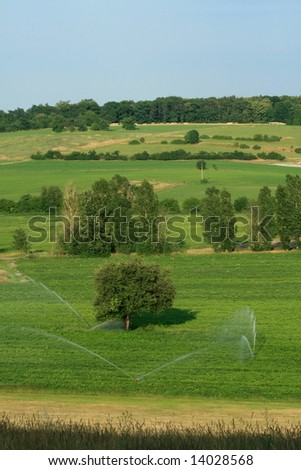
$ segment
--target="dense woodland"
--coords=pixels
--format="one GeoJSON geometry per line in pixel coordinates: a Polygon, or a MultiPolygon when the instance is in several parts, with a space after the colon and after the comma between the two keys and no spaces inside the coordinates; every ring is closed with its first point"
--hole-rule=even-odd
{"type": "Polygon", "coordinates": [[[92,99],[86,99],[74,104],[67,101],[62,101],[53,106],[46,104],[34,105],[27,110],[20,108],[6,112],[0,110],[0,132],[16,131],[21,130],[51,128],[56,131],[61,131],[65,129],[73,129],[86,130],[89,125],[96,130],[106,129],[110,123],[119,123],[126,119],[131,119],[138,124],[149,123],[189,122],[194,123],[234,122],[243,123],[256,123],[279,122],[291,125],[301,125],[301,96],[292,97],[288,96],[263,96],[246,98],[232,96],[220,98],[197,98],[189,99],[178,97],[157,98],[151,101],[132,101],[110,102],[100,105],[92,99]]]}

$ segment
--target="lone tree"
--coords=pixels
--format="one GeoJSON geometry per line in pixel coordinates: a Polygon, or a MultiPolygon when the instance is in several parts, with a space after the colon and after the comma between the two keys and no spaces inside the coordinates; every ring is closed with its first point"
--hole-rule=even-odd
{"type": "Polygon", "coordinates": [[[204,182],[204,171],[206,168],[206,161],[204,160],[198,160],[196,164],[196,166],[201,172],[201,182],[204,182]]]}
{"type": "Polygon", "coordinates": [[[187,132],[184,139],[186,144],[195,144],[199,143],[200,139],[199,132],[196,130],[191,130],[187,132]]]}
{"type": "Polygon", "coordinates": [[[126,130],[136,130],[137,128],[135,121],[135,118],[131,117],[126,117],[121,120],[121,122],[122,128],[126,130]]]}
{"type": "Polygon", "coordinates": [[[98,311],[96,317],[99,320],[105,317],[123,318],[125,331],[129,331],[131,320],[132,315],[143,315],[144,312],[153,312],[158,313],[171,307],[175,296],[175,289],[168,271],[163,269],[158,265],[154,263],[147,263],[139,259],[135,259],[105,264],[97,270],[95,279],[97,294],[95,305],[98,311]]]}

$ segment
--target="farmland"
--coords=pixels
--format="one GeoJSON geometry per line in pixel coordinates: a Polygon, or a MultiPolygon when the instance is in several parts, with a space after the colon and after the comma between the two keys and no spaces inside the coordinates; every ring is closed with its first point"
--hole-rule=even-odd
{"type": "Polygon", "coordinates": [[[151,153],[176,149],[182,145],[170,143],[174,140],[183,139],[186,132],[192,129],[197,129],[200,135],[206,135],[210,138],[202,139],[198,145],[186,145],[185,150],[193,152],[199,150],[221,151],[231,148],[235,148],[236,138],[251,139],[245,143],[252,147],[256,142],[251,141],[255,134],[270,135],[275,135],[281,138],[280,142],[261,142],[262,151],[281,151],[287,158],[292,159],[299,157],[294,152],[294,148],[301,147],[301,137],[300,126],[287,126],[256,124],[239,125],[221,124],[163,124],[161,125],[140,125],[136,131],[127,131],[118,126],[111,126],[109,131],[66,132],[60,133],[53,132],[49,129],[13,132],[9,133],[0,133],[0,150],[1,162],[18,162],[30,159],[30,155],[39,151],[44,152],[50,149],[57,149],[65,153],[78,150],[86,151],[93,150],[106,152],[117,150],[126,155],[132,155],[138,151],[147,151],[151,153]],[[129,145],[129,141],[143,138],[144,142],[139,145],[129,145]],[[217,140],[212,138],[216,136],[231,136],[234,140],[217,140]],[[165,145],[160,143],[166,141],[165,145]]]}
{"type": "MultiPolygon", "coordinates": [[[[301,328],[299,311],[300,301],[300,252],[208,254],[193,255],[183,252],[148,259],[170,269],[177,293],[174,307],[163,316],[148,315],[136,318],[131,333],[123,333],[118,322],[95,329],[94,291],[94,274],[97,267],[108,261],[92,258],[57,256],[55,248],[46,241],[34,247],[34,254],[28,257],[20,256],[11,249],[12,232],[19,227],[26,228],[31,214],[0,214],[0,219],[0,378],[0,393],[26,397],[33,394],[38,401],[47,395],[49,402],[72,401],[72,396],[80,403],[102,399],[108,404],[117,401],[120,409],[135,407],[144,409],[139,400],[161,401],[163,408],[176,408],[194,409],[199,406],[227,406],[231,409],[240,403],[247,408],[252,402],[252,409],[263,408],[265,403],[285,408],[299,409],[300,385],[301,328]],[[243,314],[247,320],[250,310],[254,312],[258,324],[254,358],[240,341],[243,334],[252,340],[247,322],[241,320],[243,314]],[[236,323],[242,323],[238,335],[236,323]]],[[[79,191],[87,190],[96,180],[120,174],[135,183],[146,179],[153,183],[159,199],[176,198],[181,206],[188,197],[202,197],[208,185],[200,183],[200,173],[194,161],[35,161],[29,159],[32,153],[56,148],[66,153],[74,150],[119,151],[129,157],[138,151],[159,152],[174,150],[182,146],[169,143],[174,139],[182,138],[189,129],[198,129],[201,134],[251,138],[258,133],[281,136],[281,142],[261,143],[262,151],[278,151],[286,157],[288,165],[298,163],[298,156],[292,149],[301,146],[300,127],[257,125],[141,125],[138,130],[129,132],[113,125],[108,132],[67,132],[56,134],[49,130],[0,133],[0,177],[1,197],[17,201],[25,193],[38,195],[42,186],[57,185],[62,189],[70,182],[74,182],[79,191]],[[138,145],[128,145],[129,140],[143,137],[146,141],[138,145]]],[[[240,196],[255,198],[262,186],[267,185],[274,191],[284,180],[287,173],[301,175],[301,168],[280,166],[266,162],[209,161],[205,173],[210,186],[229,189],[234,199],[240,196]]],[[[204,149],[217,152],[235,148],[235,141],[208,138],[196,145],[185,145],[185,149],[192,152],[204,149]]],[[[195,248],[193,242],[188,239],[185,248],[195,248]]],[[[157,409],[153,418],[161,414],[157,409]]]]}
{"type": "MultiPolygon", "coordinates": [[[[275,254],[179,256],[155,258],[156,262],[171,268],[177,289],[177,299],[173,310],[163,317],[148,317],[135,320],[134,331],[128,334],[118,329],[90,330],[67,306],[42,286],[31,282],[14,282],[1,285],[1,352],[2,362],[1,379],[3,385],[86,393],[141,394],[177,396],[218,397],[240,399],[290,400],[299,398],[300,353],[299,282],[300,253],[275,254]],[[240,342],[236,342],[234,348],[228,348],[226,339],[236,311],[248,305],[255,312],[257,321],[256,357],[241,356],[240,342]],[[87,348],[121,368],[124,372],[57,338],[57,336],[87,348]],[[177,362],[171,362],[191,353],[198,353],[177,362]]],[[[53,290],[69,303],[92,327],[96,324],[93,307],[94,289],[93,276],[100,259],[67,259],[49,258],[19,261],[18,267],[20,271],[53,290]]]]}

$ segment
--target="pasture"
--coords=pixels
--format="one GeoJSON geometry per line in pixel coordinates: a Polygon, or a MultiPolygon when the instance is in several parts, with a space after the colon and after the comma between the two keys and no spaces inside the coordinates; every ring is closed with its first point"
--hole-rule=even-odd
{"type": "Polygon", "coordinates": [[[177,287],[177,296],[174,308],[164,316],[148,316],[135,319],[133,332],[125,333],[116,325],[110,328],[92,329],[96,324],[93,307],[94,289],[94,272],[97,266],[105,261],[94,259],[43,258],[18,261],[17,267],[8,261],[8,272],[14,273],[13,282],[0,284],[1,306],[1,385],[5,387],[90,394],[210,397],[229,399],[259,399],[284,401],[299,400],[300,356],[301,352],[299,307],[300,303],[300,253],[274,253],[268,254],[239,254],[194,256],[184,255],[150,258],[162,265],[170,268],[177,287]],[[255,358],[251,356],[241,343],[241,334],[249,335],[246,324],[242,324],[238,334],[236,312],[248,306],[254,311],[257,322],[257,332],[255,358]],[[77,312],[78,316],[62,301],[67,301],[77,312]],[[44,287],[59,294],[62,300],[44,287]],[[86,348],[100,357],[93,355],[82,348],[86,348]],[[36,283],[28,280],[25,275],[30,276],[36,283]]]}
{"type": "MultiPolygon", "coordinates": [[[[192,129],[197,129],[200,135],[208,135],[210,139],[203,139],[198,145],[185,145],[185,149],[192,152],[200,150],[219,151],[235,148],[235,140],[218,140],[211,138],[216,135],[249,138],[253,138],[255,134],[275,135],[281,137],[281,142],[259,143],[263,151],[278,151],[290,159],[298,158],[293,149],[301,146],[301,137],[300,126],[285,126],[262,124],[198,124],[179,124],[139,125],[136,131],[126,131],[120,126],[111,126],[109,131],[66,132],[60,133],[55,133],[51,129],[23,131],[8,133],[0,133],[0,159],[1,163],[10,162],[18,162],[30,159],[30,155],[39,151],[44,152],[50,149],[56,149],[64,153],[79,150],[86,151],[93,150],[104,152],[118,150],[122,153],[130,156],[137,152],[146,150],[150,153],[161,152],[181,148],[181,145],[171,144],[172,140],[183,139],[186,132],[192,129]],[[144,138],[144,143],[139,145],[129,145],[129,141],[144,138]],[[161,144],[162,141],[168,141],[165,145],[161,144]]],[[[245,141],[251,147],[257,142],[245,141]]]]}

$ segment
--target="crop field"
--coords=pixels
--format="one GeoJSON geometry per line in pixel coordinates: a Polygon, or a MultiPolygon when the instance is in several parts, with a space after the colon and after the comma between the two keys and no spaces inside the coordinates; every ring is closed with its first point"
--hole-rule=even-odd
{"type": "MultiPolygon", "coordinates": [[[[45,410],[50,410],[61,402],[79,409],[83,414],[86,402],[92,410],[101,403],[107,410],[142,410],[139,417],[179,416],[178,423],[195,415],[209,421],[225,414],[229,417],[249,416],[254,409],[267,406],[294,411],[282,416],[296,417],[301,415],[300,394],[301,353],[300,280],[301,252],[242,253],[220,254],[206,253],[195,255],[184,252],[147,259],[170,269],[177,293],[173,309],[162,315],[143,315],[134,320],[132,332],[124,332],[120,321],[97,323],[93,303],[95,295],[94,276],[96,267],[111,260],[57,256],[56,247],[47,241],[33,246],[33,254],[23,258],[12,250],[12,234],[16,228],[26,228],[32,214],[10,214],[0,213],[0,406],[10,397],[13,411],[28,401],[44,402],[45,410]]],[[[112,126],[110,132],[65,132],[57,134],[49,130],[0,134],[0,198],[16,200],[25,194],[39,195],[42,186],[57,185],[62,189],[70,182],[74,182],[79,192],[87,189],[100,178],[108,179],[117,174],[125,176],[132,182],[151,181],[160,199],[176,198],[182,207],[183,201],[192,196],[202,198],[208,185],[229,189],[233,199],[242,196],[255,199],[261,186],[267,185],[274,191],[288,173],[301,176],[301,166],[294,148],[301,147],[301,127],[257,125],[166,125],[141,125],[137,131],[125,131],[118,126],[112,126]],[[250,138],[259,133],[283,137],[280,142],[260,143],[263,152],[276,151],[286,156],[287,161],[280,165],[270,162],[209,161],[204,174],[209,184],[201,184],[195,161],[30,161],[31,153],[58,148],[63,154],[75,150],[104,152],[117,150],[128,156],[145,150],[151,153],[174,150],[184,147],[170,143],[174,139],[182,139],[190,128],[210,136],[197,145],[185,145],[185,150],[193,152],[201,150],[220,151],[236,148],[236,137],[250,138]],[[146,141],[138,145],[129,145],[129,140],[142,138],[146,141]],[[233,136],[233,140],[216,140],[213,135],[233,136]]],[[[199,248],[188,236],[184,249],[199,248]]],[[[245,141],[252,151],[253,141],[245,141]]]]}
{"type": "Polygon", "coordinates": [[[18,261],[17,268],[13,262],[5,261],[10,282],[0,283],[1,311],[1,386],[27,389],[74,392],[92,394],[211,397],[236,399],[297,400],[300,396],[301,323],[299,312],[301,295],[299,287],[300,275],[300,253],[279,253],[275,254],[241,254],[190,256],[186,255],[151,258],[162,265],[170,268],[177,288],[175,307],[162,317],[148,316],[135,320],[133,331],[125,333],[118,322],[106,323],[99,329],[93,329],[96,325],[93,306],[94,290],[94,273],[97,266],[105,261],[95,259],[79,259],[43,258],[18,261]],[[250,324],[250,308],[256,317],[256,341],[250,324]],[[242,340],[242,336],[247,337],[252,349],[242,340]]]}

